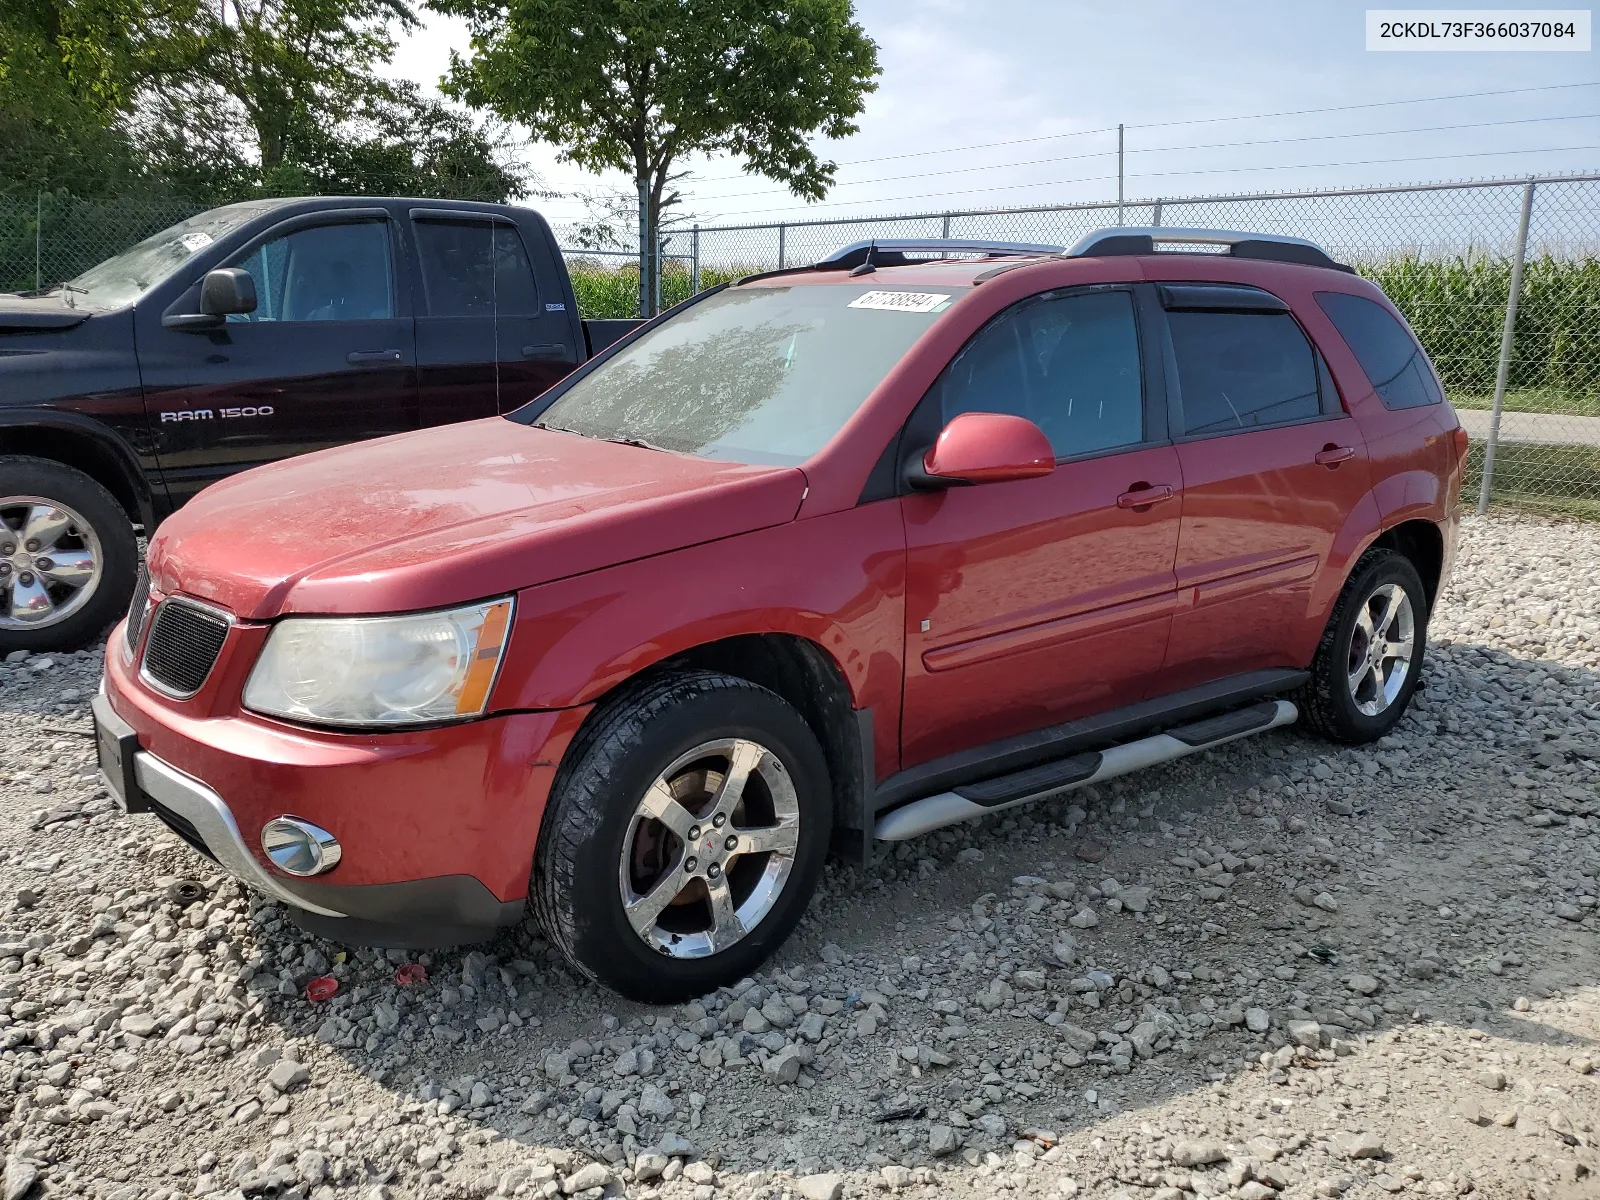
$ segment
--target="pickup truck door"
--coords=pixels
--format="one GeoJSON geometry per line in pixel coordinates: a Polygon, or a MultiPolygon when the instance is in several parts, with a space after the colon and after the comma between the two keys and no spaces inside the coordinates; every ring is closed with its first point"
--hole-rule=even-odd
{"type": "Polygon", "coordinates": [[[242,469],[305,452],[413,429],[417,426],[415,342],[405,275],[396,268],[400,260],[395,226],[383,209],[345,209],[297,217],[273,227],[220,265],[244,266],[255,280],[258,302],[256,312],[229,317],[219,329],[193,331],[163,328],[159,313],[140,314],[137,338],[146,405],[156,440],[156,452],[175,507],[211,482],[242,469]]]}
{"type": "Polygon", "coordinates": [[[562,287],[557,286],[558,264],[542,262],[549,252],[541,239],[528,244],[515,222],[504,215],[460,209],[411,208],[409,214],[414,257],[420,425],[428,426],[496,415],[522,406],[570,372],[582,359],[562,287]]]}

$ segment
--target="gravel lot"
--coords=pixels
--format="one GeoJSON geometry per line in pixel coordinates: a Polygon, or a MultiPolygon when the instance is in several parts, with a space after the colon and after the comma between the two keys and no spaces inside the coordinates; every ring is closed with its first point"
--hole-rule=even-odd
{"type": "Polygon", "coordinates": [[[1535,1196],[1595,1195],[1600,1108],[1596,850],[1600,828],[1600,527],[1501,518],[1468,526],[1454,582],[1436,618],[1424,689],[1397,735],[1363,751],[1337,750],[1288,728],[1049,805],[904,844],[867,873],[833,868],[800,931],[767,973],[695,1004],[653,1011],[579,983],[526,931],[470,952],[384,956],[308,940],[273,906],[241,893],[153,820],[117,814],[94,778],[87,703],[101,671],[97,654],[38,657],[0,667],[0,1073],[5,1200],[40,1194],[109,1198],[607,1196],[693,1200],[886,1196],[1084,1197],[1535,1196]],[[341,984],[332,1000],[307,1002],[305,982],[330,972],[341,984]],[[402,985],[396,971],[415,960],[427,978],[402,985]]]}

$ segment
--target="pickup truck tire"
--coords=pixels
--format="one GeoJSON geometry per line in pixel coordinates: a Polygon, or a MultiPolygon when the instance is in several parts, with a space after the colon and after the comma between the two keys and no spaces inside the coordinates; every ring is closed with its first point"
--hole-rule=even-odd
{"type": "Polygon", "coordinates": [[[1306,725],[1330,740],[1350,744],[1371,742],[1387,734],[1400,721],[1418,684],[1424,660],[1428,611],[1427,593],[1414,566],[1404,555],[1385,549],[1373,549],[1359,558],[1336,602],[1312,664],[1311,677],[1295,697],[1306,725]]]}
{"type": "Polygon", "coordinates": [[[831,832],[832,808],[828,770],[817,738],[797,712],[777,694],[746,680],[701,669],[663,674],[625,692],[590,716],[565,756],[552,790],[531,880],[531,905],[540,928],[577,971],[638,1001],[666,1004],[705,994],[749,974],[785,940],[803,914],[821,871],[831,832]]]}
{"type": "Polygon", "coordinates": [[[51,460],[30,456],[0,456],[0,589],[0,653],[77,650],[95,642],[125,613],[135,584],[139,551],[133,527],[124,509],[102,485],[79,470],[51,460]],[[40,536],[29,537],[30,528],[40,536]]]}

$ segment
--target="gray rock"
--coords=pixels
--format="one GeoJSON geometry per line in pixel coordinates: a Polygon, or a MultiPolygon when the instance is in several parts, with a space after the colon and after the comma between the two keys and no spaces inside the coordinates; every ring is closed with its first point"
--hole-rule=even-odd
{"type": "Polygon", "coordinates": [[[1220,1143],[1189,1139],[1175,1141],[1172,1148],[1172,1163],[1182,1167],[1200,1167],[1227,1160],[1227,1151],[1220,1143]]]}
{"type": "Polygon", "coordinates": [[[637,1105],[638,1112],[642,1115],[655,1120],[664,1120],[670,1118],[676,1110],[673,1101],[662,1089],[654,1085],[648,1085],[644,1088],[637,1105]]]}
{"type": "Polygon", "coordinates": [[[1059,1026],[1057,1031],[1061,1038],[1080,1053],[1087,1053],[1093,1050],[1098,1044],[1098,1038],[1094,1033],[1070,1023],[1064,1023],[1059,1026]]]}
{"type": "Polygon", "coordinates": [[[840,1175],[831,1173],[809,1175],[798,1179],[796,1186],[801,1196],[806,1200],[839,1200],[843,1192],[844,1181],[840,1175]]]}
{"type": "Polygon", "coordinates": [[[147,1038],[157,1031],[157,1022],[153,1015],[146,1013],[134,1013],[123,1016],[119,1022],[119,1026],[123,1032],[139,1038],[147,1038]]]}
{"type": "Polygon", "coordinates": [[[280,1093],[285,1093],[309,1080],[310,1072],[303,1064],[289,1060],[282,1060],[275,1064],[267,1073],[267,1082],[280,1093]]]}
{"type": "Polygon", "coordinates": [[[666,1155],[656,1151],[643,1151],[637,1157],[634,1164],[634,1179],[639,1182],[646,1182],[660,1177],[670,1160],[666,1155]]]}
{"type": "Polygon", "coordinates": [[[1321,1047],[1323,1032],[1320,1024],[1314,1021],[1300,1020],[1292,1020],[1287,1023],[1287,1032],[1290,1039],[1296,1045],[1313,1050],[1321,1047]]]}
{"type": "Polygon", "coordinates": [[[1385,1151],[1383,1140],[1374,1132],[1339,1132],[1331,1140],[1335,1152],[1338,1156],[1349,1160],[1376,1159],[1384,1157],[1385,1151]]]}
{"type": "Polygon", "coordinates": [[[17,1158],[11,1158],[6,1161],[4,1172],[4,1200],[23,1200],[34,1188],[39,1179],[39,1171],[34,1165],[17,1158]]]}
{"type": "Polygon", "coordinates": [[[586,1191],[592,1188],[603,1188],[613,1180],[613,1172],[603,1164],[592,1162],[581,1167],[572,1174],[561,1181],[561,1189],[564,1194],[571,1195],[586,1191]]]}
{"type": "Polygon", "coordinates": [[[1245,1011],[1244,1017],[1246,1027],[1250,1032],[1258,1034],[1267,1032],[1271,1025],[1271,1018],[1267,1010],[1259,1007],[1251,1007],[1245,1011]]]}
{"type": "Polygon", "coordinates": [[[959,1149],[961,1144],[959,1136],[952,1126],[935,1124],[929,1129],[929,1153],[935,1157],[945,1157],[959,1149]]]}
{"type": "Polygon", "coordinates": [[[800,1051],[792,1046],[769,1057],[763,1064],[762,1071],[769,1081],[778,1084],[791,1084],[797,1081],[803,1063],[800,1051]]]}

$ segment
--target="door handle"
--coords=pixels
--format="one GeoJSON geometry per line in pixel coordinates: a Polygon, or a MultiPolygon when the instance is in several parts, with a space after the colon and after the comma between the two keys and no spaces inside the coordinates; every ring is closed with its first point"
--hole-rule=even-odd
{"type": "Polygon", "coordinates": [[[545,344],[530,344],[522,346],[521,353],[525,359],[542,360],[571,361],[572,356],[569,347],[563,343],[549,343],[545,344]]]}
{"type": "Polygon", "coordinates": [[[1330,444],[1314,455],[1314,463],[1333,469],[1343,462],[1354,457],[1357,451],[1352,447],[1343,447],[1330,444]]]}
{"type": "Polygon", "coordinates": [[[352,365],[388,362],[400,363],[403,358],[401,351],[397,349],[385,349],[381,350],[353,351],[347,354],[347,362],[352,365]]]}
{"type": "Polygon", "coordinates": [[[1149,485],[1137,486],[1119,495],[1116,502],[1118,507],[1124,509],[1143,509],[1171,499],[1175,496],[1176,492],[1170,485],[1149,485]]]}

